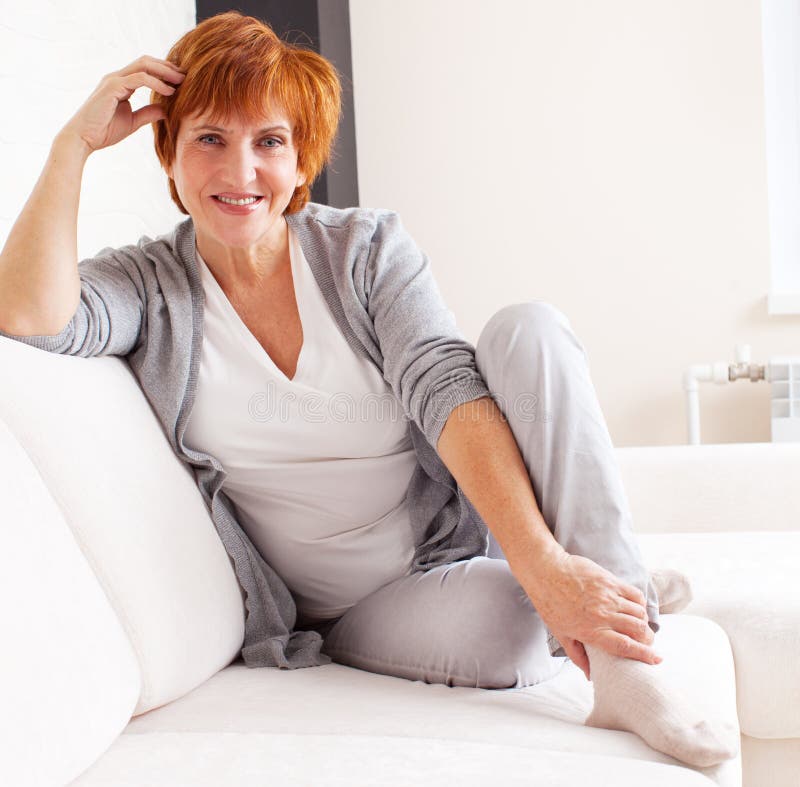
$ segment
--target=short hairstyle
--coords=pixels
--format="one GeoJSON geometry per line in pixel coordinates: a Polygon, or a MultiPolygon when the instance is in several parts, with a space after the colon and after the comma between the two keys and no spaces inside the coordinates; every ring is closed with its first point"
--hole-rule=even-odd
{"type": "MultiPolygon", "coordinates": [[[[168,97],[151,90],[151,102],[164,107],[165,118],[153,124],[155,151],[163,167],[170,167],[175,161],[177,136],[182,117],[199,112],[209,112],[214,123],[232,117],[243,122],[256,122],[274,107],[283,110],[293,125],[293,140],[298,152],[298,168],[307,181],[296,189],[284,213],[293,213],[303,208],[309,200],[311,185],[329,160],[341,112],[341,84],[335,68],[327,59],[312,51],[282,41],[268,25],[253,17],[230,11],[208,18],[182,36],[171,48],[166,59],[183,69],[186,75],[178,89],[168,97]]],[[[174,180],[169,178],[170,195],[181,212],[188,214],[177,193],[174,180]]]]}

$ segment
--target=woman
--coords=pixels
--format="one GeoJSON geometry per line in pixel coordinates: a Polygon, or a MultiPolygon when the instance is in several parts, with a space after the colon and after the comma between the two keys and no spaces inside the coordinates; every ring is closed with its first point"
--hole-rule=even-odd
{"type": "Polygon", "coordinates": [[[492,688],[530,685],[552,676],[562,664],[550,656],[569,656],[595,684],[595,706],[586,724],[633,731],[655,748],[698,767],[736,756],[739,731],[705,721],[661,683],[653,645],[658,626],[658,591],[642,563],[608,433],[589,376],[586,355],[564,315],[544,302],[521,303],[502,309],[489,320],[474,348],[463,339],[440,296],[428,262],[391,211],[339,210],[309,203],[310,186],[328,159],[339,114],[339,79],[321,56],[285,44],[263,23],[233,12],[208,19],[182,37],[163,60],[145,56],[106,78],[55,139],[45,168],[0,254],[0,327],[4,334],[56,353],[126,355],[176,454],[191,467],[243,589],[247,615],[242,656],[247,666],[305,667],[336,661],[376,672],[432,682],[492,688]],[[82,168],[91,152],[113,145],[146,123],[153,123],[156,150],[175,202],[189,217],[167,235],[101,253],[76,265],[76,223],[82,168]],[[133,113],[127,99],[143,85],[152,89],[152,103],[133,113]],[[489,559],[489,530],[507,559],[489,559]],[[390,418],[370,407],[375,400],[395,406],[390,418]]]}

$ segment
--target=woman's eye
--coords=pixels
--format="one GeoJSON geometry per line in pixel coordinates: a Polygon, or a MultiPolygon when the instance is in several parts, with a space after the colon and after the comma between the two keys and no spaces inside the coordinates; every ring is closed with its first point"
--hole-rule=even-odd
{"type": "MultiPolygon", "coordinates": [[[[283,140],[271,137],[270,138],[266,138],[261,141],[262,146],[269,148],[277,148],[283,144],[283,140]]],[[[211,144],[216,145],[218,141],[217,135],[207,134],[199,137],[198,142],[205,144],[211,144]]]]}

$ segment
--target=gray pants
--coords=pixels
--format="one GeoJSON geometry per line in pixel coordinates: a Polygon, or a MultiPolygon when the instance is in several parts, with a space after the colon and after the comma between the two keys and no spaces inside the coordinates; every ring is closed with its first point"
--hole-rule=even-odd
{"type": "MultiPolygon", "coordinates": [[[[651,629],[658,631],[658,600],[633,532],[630,513],[613,446],[590,377],[587,356],[564,314],[547,302],[536,301],[506,306],[490,317],[476,345],[476,365],[509,423],[521,452],[542,514],[558,543],[569,553],[589,558],[646,594],[651,629]]],[[[532,685],[552,677],[562,665],[563,649],[545,626],[528,597],[511,572],[498,544],[491,538],[489,554],[408,575],[378,589],[335,620],[314,626],[324,637],[323,651],[340,663],[373,672],[432,683],[483,688],[508,688],[532,685]]]]}

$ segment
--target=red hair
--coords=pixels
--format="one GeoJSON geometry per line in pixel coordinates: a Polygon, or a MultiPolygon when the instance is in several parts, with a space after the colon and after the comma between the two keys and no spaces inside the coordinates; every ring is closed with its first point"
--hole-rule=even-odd
{"type": "MultiPolygon", "coordinates": [[[[163,106],[166,118],[153,124],[155,151],[163,167],[168,169],[175,161],[177,136],[182,117],[208,111],[214,123],[231,117],[243,122],[255,122],[276,107],[283,110],[293,125],[293,139],[298,152],[298,169],[305,177],[305,184],[297,187],[285,212],[292,213],[302,209],[309,200],[311,185],[329,159],[341,112],[341,85],[335,69],[329,61],[315,52],[283,42],[268,25],[253,17],[232,10],[206,19],[179,39],[170,50],[166,59],[184,69],[187,74],[175,93],[167,97],[151,90],[151,102],[163,106]]],[[[177,193],[174,180],[169,178],[170,195],[181,212],[188,214],[177,193]]]]}

